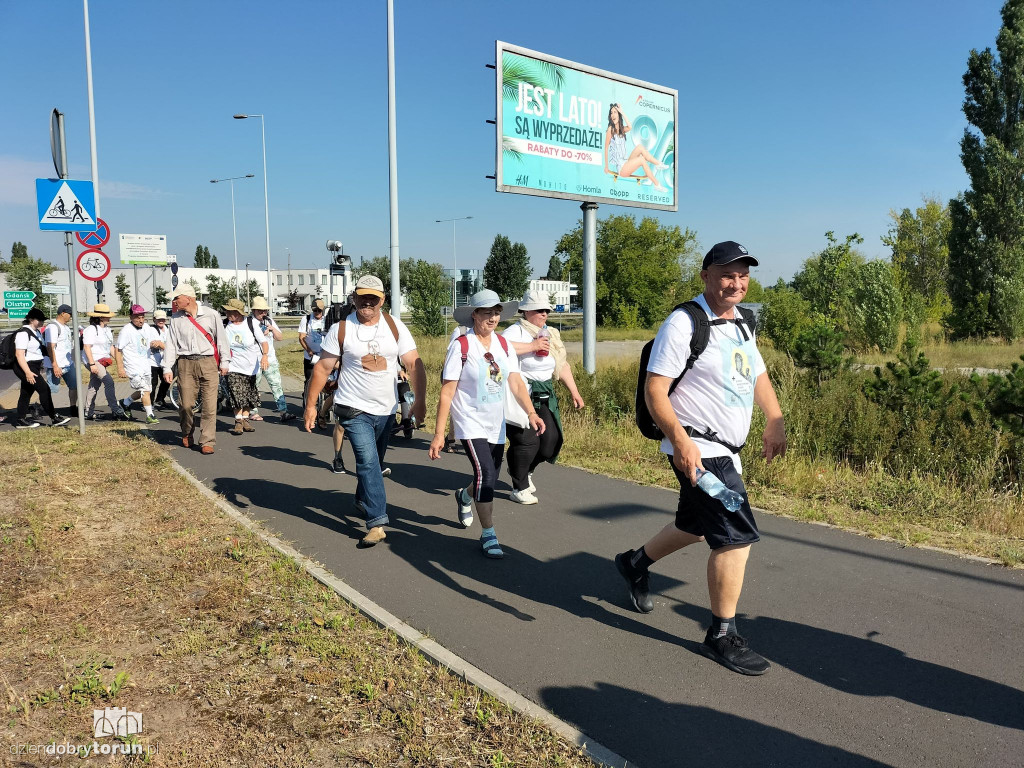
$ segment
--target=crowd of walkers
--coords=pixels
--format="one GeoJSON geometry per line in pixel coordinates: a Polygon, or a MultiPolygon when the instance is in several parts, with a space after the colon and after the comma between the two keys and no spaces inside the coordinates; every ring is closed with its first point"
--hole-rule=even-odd
{"type": "MultiPolygon", "coordinates": [[[[650,613],[649,569],[664,556],[703,540],[710,549],[707,573],[712,616],[701,652],[730,669],[748,675],[764,674],[770,666],[738,632],[735,617],[750,546],[760,538],[740,474],[739,452],[746,440],[755,404],[766,414],[762,454],[770,461],[786,452],[783,417],[755,341],[753,324],[740,309],[756,259],[736,242],[715,244],[702,263],[703,294],[673,309],[653,340],[639,395],[681,488],[675,519],[636,550],[626,550],[614,558],[635,609],[650,613]]],[[[542,463],[556,461],[564,438],[555,380],[563,384],[577,410],[584,407],[558,331],[546,324],[552,307],[540,293],[528,291],[521,301],[504,301],[492,290],[482,290],[455,311],[456,327],[445,354],[430,459],[437,460],[452,438],[460,443],[470,466],[466,484],[453,490],[457,519],[466,529],[480,523],[479,551],[488,559],[504,558],[495,525],[495,488],[503,459],[507,459],[514,503],[535,505],[541,497],[533,476],[542,463]],[[499,324],[518,316],[501,334],[499,324]]],[[[126,419],[133,404],[141,403],[147,422],[156,422],[152,407],[161,406],[176,375],[181,444],[212,455],[216,444],[216,413],[222,387],[234,416],[233,435],[254,432],[259,421],[257,379],[262,376],[272,391],[281,422],[290,420],[273,343],[283,338],[264,297],[255,297],[249,315],[242,300],[230,299],[222,308],[226,316],[199,303],[187,283],[176,290],[171,318],[157,311],[150,326],[136,304],[115,343],[107,324],[113,312],[97,303],[81,339],[81,356],[90,373],[86,404],[87,418],[95,418],[95,401],[101,387],[114,417],[126,419]],[[113,364],[130,385],[131,395],[118,402],[108,368],[113,364]],[[200,410],[199,438],[194,434],[196,409],[200,410]]],[[[389,522],[384,460],[400,407],[407,426],[425,422],[426,374],[411,332],[400,319],[384,311],[385,289],[378,277],[361,276],[348,303],[328,309],[318,299],[298,326],[304,361],[303,418],[309,433],[334,417],[334,473],[346,473],[340,448],[347,437],[355,459],[354,507],[365,520],[364,548],[385,541],[389,522]]],[[[69,422],[55,413],[51,396],[64,381],[74,405],[77,392],[69,308],[62,305],[42,336],[39,331],[46,318],[37,308],[30,311],[18,336],[16,374],[21,382],[17,427],[39,426],[27,418],[28,401],[35,392],[54,426],[69,422]]]]}

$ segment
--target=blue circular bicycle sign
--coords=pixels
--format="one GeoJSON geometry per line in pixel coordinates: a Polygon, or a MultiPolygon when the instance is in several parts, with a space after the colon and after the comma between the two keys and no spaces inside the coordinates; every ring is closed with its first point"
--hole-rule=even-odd
{"type": "Polygon", "coordinates": [[[95,231],[86,233],[78,232],[75,233],[76,238],[81,245],[87,248],[96,249],[102,248],[110,239],[110,231],[108,226],[105,221],[101,219],[97,219],[97,227],[95,231]]]}

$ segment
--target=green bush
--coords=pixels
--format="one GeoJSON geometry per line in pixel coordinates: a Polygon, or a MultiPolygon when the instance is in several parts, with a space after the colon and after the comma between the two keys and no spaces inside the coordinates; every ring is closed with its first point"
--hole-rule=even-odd
{"type": "Polygon", "coordinates": [[[792,353],[798,336],[811,324],[812,305],[780,278],[774,286],[763,291],[762,304],[758,319],[758,334],[770,340],[775,348],[788,353],[792,353]]]}
{"type": "Polygon", "coordinates": [[[856,268],[853,272],[849,316],[849,342],[857,349],[869,349],[876,346],[883,353],[893,350],[898,343],[903,311],[903,302],[890,264],[882,261],[871,261],[856,268]]]}

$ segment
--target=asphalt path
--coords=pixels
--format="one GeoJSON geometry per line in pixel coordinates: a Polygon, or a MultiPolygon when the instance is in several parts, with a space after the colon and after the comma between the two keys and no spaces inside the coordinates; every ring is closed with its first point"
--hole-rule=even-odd
{"type": "Polygon", "coordinates": [[[242,437],[228,435],[229,419],[222,416],[213,457],[180,447],[175,420],[167,415],[151,434],[203,482],[395,615],[641,767],[722,764],[744,766],[931,766],[1024,765],[1024,573],[761,514],[762,539],[750,558],[738,628],[774,665],[769,674],[755,679],[735,674],[697,654],[709,617],[703,544],[659,562],[650,580],[656,611],[645,616],[633,611],[611,558],[618,551],[638,546],[672,517],[676,494],[559,466],[543,465],[534,476],[541,504],[525,508],[510,502],[505,471],[496,498],[496,528],[507,557],[492,562],[479,553],[479,524],[467,532],[457,523],[452,489],[468,482],[469,461],[460,453],[429,462],[426,435],[394,439],[385,461],[394,473],[386,482],[391,520],[385,542],[371,549],[357,548],[365,528],[352,506],[356,478],[329,472],[332,449],[328,434],[307,434],[294,422],[280,426],[273,417],[242,437]]]}

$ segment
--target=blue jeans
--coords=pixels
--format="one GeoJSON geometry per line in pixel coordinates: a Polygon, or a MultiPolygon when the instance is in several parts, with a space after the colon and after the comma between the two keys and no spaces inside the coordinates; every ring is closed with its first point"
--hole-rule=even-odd
{"type": "Polygon", "coordinates": [[[381,472],[395,414],[379,416],[361,412],[350,418],[345,418],[349,413],[348,407],[335,405],[335,414],[345,431],[345,437],[349,440],[355,456],[357,481],[355,507],[365,515],[367,529],[388,524],[386,493],[381,472]]]}
{"type": "Polygon", "coordinates": [[[63,371],[63,377],[58,379],[53,373],[52,369],[44,369],[46,382],[52,394],[59,392],[61,380],[71,389],[77,389],[76,373],[73,364],[63,371]]]}

